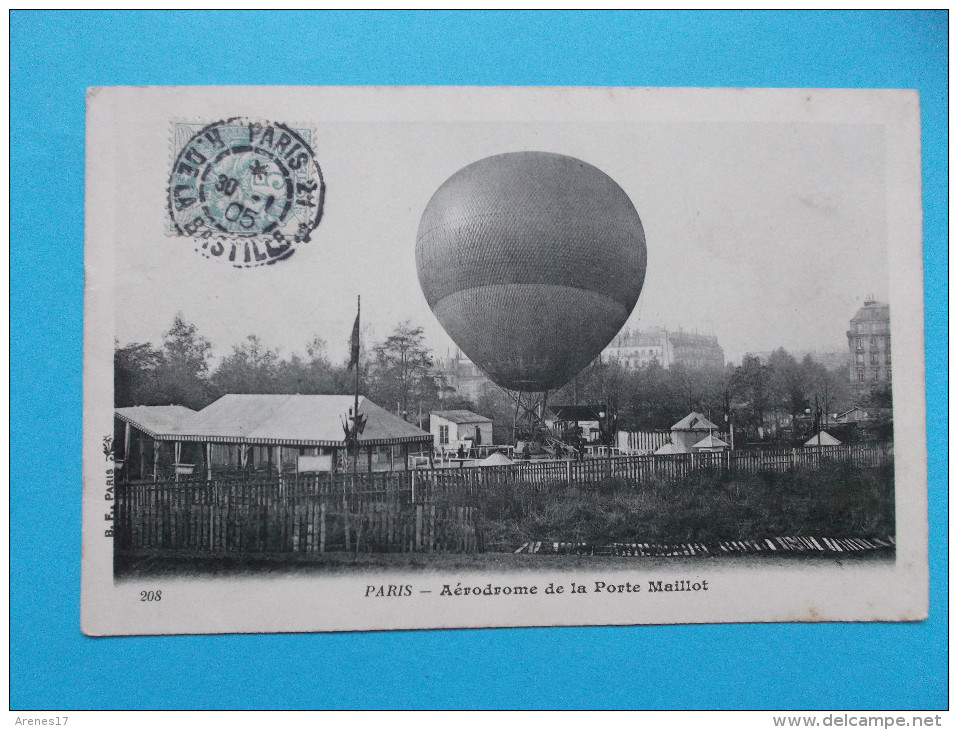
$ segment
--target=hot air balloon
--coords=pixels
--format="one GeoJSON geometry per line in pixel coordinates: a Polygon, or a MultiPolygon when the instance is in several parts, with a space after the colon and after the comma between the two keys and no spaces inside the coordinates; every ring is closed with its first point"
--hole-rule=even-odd
{"type": "Polygon", "coordinates": [[[635,306],[643,284],[646,267],[645,234],[639,217],[627,194],[605,173],[582,160],[559,154],[529,151],[501,154],[479,160],[458,171],[439,187],[425,208],[418,231],[416,257],[418,275],[425,298],[440,323],[465,354],[499,386],[518,392],[542,392],[562,386],[593,360],[620,330],[635,306]]]}

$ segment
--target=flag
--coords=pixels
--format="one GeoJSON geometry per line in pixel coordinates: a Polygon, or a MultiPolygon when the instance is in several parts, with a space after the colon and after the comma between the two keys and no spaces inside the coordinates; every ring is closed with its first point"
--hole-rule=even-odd
{"type": "Polygon", "coordinates": [[[359,335],[360,319],[358,311],[354,324],[350,342],[350,360],[346,370],[351,370],[354,366],[358,368],[360,347],[359,335]]]}
{"type": "Polygon", "coordinates": [[[344,432],[344,443],[349,451],[356,449],[359,441],[359,437],[364,431],[367,421],[367,417],[361,414],[357,417],[353,416],[351,409],[349,414],[344,420],[341,416],[341,422],[344,432]]]}

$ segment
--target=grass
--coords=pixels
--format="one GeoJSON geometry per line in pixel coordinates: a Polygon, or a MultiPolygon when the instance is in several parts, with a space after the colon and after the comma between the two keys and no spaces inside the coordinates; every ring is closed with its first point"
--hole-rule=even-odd
{"type": "Polygon", "coordinates": [[[700,472],[677,484],[653,479],[642,484],[611,478],[589,489],[579,486],[538,489],[522,484],[499,486],[485,496],[483,512],[486,544],[507,546],[530,540],[557,541],[580,541],[595,544],[618,542],[709,542],[783,536],[881,537],[894,534],[894,486],[892,465],[871,469],[833,463],[816,471],[764,472],[749,474],[721,472],[700,472]]]}

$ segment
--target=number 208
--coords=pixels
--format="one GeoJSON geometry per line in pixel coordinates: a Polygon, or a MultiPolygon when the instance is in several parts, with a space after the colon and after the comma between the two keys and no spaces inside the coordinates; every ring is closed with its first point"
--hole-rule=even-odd
{"type": "Polygon", "coordinates": [[[140,592],[140,602],[156,602],[161,601],[161,590],[157,589],[158,590],[144,590],[140,592]]]}

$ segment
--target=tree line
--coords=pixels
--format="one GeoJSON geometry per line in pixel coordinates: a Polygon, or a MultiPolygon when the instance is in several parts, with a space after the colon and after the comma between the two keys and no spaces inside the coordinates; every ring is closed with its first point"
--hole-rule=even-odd
{"type": "Polygon", "coordinates": [[[825,427],[835,430],[834,415],[857,405],[868,409],[882,420],[890,433],[891,403],[890,387],[882,386],[866,390],[853,387],[846,366],[829,367],[808,355],[797,358],[782,347],[764,357],[747,353],[738,365],[730,364],[723,368],[712,367],[690,368],[678,362],[667,369],[654,360],[638,368],[623,368],[615,361],[598,360],[556,394],[556,402],[571,402],[570,395],[582,403],[603,403],[616,420],[618,429],[638,431],[667,429],[693,410],[703,414],[726,433],[733,426],[743,439],[751,441],[779,441],[802,438],[825,427]]]}
{"type": "MultiPolygon", "coordinates": [[[[866,393],[852,388],[847,367],[829,368],[809,356],[798,359],[780,347],[766,358],[746,354],[739,364],[719,368],[689,368],[677,363],[666,370],[656,360],[637,368],[624,368],[617,361],[599,358],[569,383],[549,395],[550,404],[602,404],[619,430],[665,430],[689,412],[699,411],[725,431],[730,423],[747,438],[762,440],[777,438],[782,427],[809,430],[827,425],[831,414],[859,404],[890,416],[891,400],[889,388],[878,388],[866,393]]],[[[345,362],[331,362],[325,340],[316,336],[305,345],[305,352],[285,355],[251,335],[214,364],[212,343],[179,313],[160,343],[115,343],[115,407],[176,404],[199,410],[227,393],[352,394],[356,375],[345,362]]],[[[492,418],[502,439],[511,427],[516,404],[509,394],[493,386],[484,388],[473,403],[454,390],[437,368],[431,351],[425,346],[423,329],[407,321],[397,324],[388,337],[377,343],[362,343],[359,370],[360,392],[381,406],[425,427],[430,410],[464,408],[492,418]]]]}
{"type": "MultiPolygon", "coordinates": [[[[294,353],[284,355],[277,349],[268,347],[254,334],[232,347],[229,354],[214,365],[212,342],[181,314],[177,314],[161,343],[115,343],[114,368],[114,389],[115,407],[180,404],[198,411],[225,394],[353,394],[356,372],[349,370],[347,362],[333,363],[328,356],[326,341],[317,336],[307,343],[304,354],[294,353]]],[[[425,346],[422,328],[405,322],[397,325],[385,340],[362,347],[359,367],[360,393],[393,412],[405,413],[411,421],[417,420],[420,406],[426,414],[444,399],[455,403],[454,407],[466,406],[453,397],[440,374],[436,372],[431,354],[425,346]]]]}

